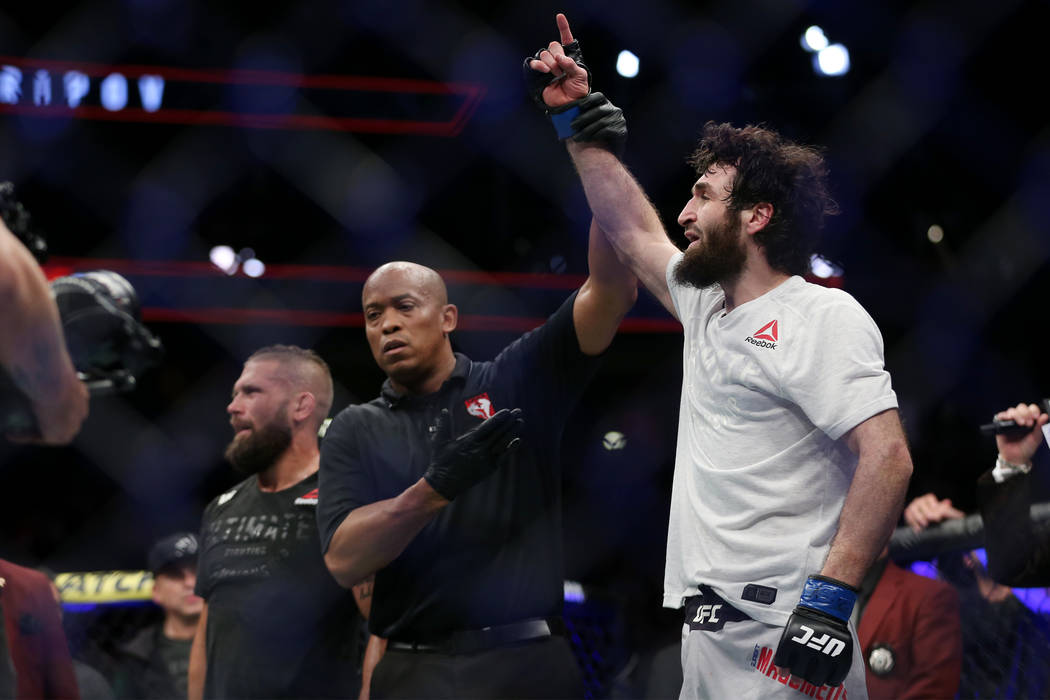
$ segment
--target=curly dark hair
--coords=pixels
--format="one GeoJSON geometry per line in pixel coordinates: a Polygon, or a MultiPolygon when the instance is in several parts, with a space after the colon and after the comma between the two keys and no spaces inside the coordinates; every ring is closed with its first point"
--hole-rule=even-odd
{"type": "Polygon", "coordinates": [[[726,203],[729,210],[738,212],[763,202],[772,204],[773,214],[768,224],[756,234],[756,241],[764,248],[767,261],[773,268],[792,274],[804,275],[810,268],[810,257],[816,244],[825,216],[837,214],[839,210],[827,187],[827,168],[823,157],[815,148],[794,143],[783,138],[776,132],[760,125],[748,125],[742,128],[708,122],[703,129],[701,140],[689,161],[700,177],[714,165],[729,165],[737,168],[731,191],[727,193],[726,203]]]}

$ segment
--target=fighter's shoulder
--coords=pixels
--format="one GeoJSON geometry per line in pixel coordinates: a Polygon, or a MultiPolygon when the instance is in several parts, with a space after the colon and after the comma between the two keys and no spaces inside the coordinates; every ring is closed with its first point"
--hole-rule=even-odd
{"type": "Polygon", "coordinates": [[[824,319],[840,322],[850,318],[864,319],[870,321],[870,316],[858,300],[849,293],[841,289],[828,287],[795,277],[783,294],[777,296],[775,301],[787,313],[809,321],[824,319]]]}
{"type": "Polygon", "coordinates": [[[356,426],[362,423],[379,420],[389,411],[390,403],[381,396],[365,403],[351,404],[343,408],[333,417],[326,436],[330,435],[333,429],[337,431],[356,426]]]}
{"type": "Polygon", "coordinates": [[[211,514],[221,510],[237,500],[241,500],[251,493],[254,481],[257,477],[252,475],[219,494],[209,502],[205,510],[205,519],[211,514]]]}

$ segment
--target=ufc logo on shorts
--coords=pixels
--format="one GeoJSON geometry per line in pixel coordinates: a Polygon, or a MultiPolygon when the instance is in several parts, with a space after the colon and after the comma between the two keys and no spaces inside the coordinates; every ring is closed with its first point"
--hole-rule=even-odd
{"type": "Polygon", "coordinates": [[[706,620],[712,623],[720,622],[717,613],[722,606],[721,604],[708,604],[699,606],[697,613],[693,621],[695,623],[702,623],[706,620]]]}
{"type": "Polygon", "coordinates": [[[801,636],[792,637],[791,641],[804,645],[821,652],[833,658],[837,656],[843,651],[845,644],[842,640],[832,638],[826,633],[818,637],[814,637],[814,630],[806,625],[800,625],[800,629],[804,632],[801,636]]]}

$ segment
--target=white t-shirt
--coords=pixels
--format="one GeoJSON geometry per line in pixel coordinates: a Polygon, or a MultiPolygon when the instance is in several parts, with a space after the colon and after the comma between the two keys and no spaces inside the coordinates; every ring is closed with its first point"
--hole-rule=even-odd
{"type": "Polygon", "coordinates": [[[865,419],[898,405],[884,366],[882,336],[872,319],[854,298],[842,291],[811,284],[796,275],[760,297],[724,313],[724,294],[718,284],[701,290],[675,284],[672,273],[682,254],[674,255],[665,270],[671,295],[684,330],[683,381],[665,571],[664,606],[676,608],[703,583],[754,619],[777,625],[786,623],[808,575],[821,571],[858,461],[841,437],[865,419]],[[747,583],[776,589],[776,601],[769,605],[740,598],[747,583]]]}

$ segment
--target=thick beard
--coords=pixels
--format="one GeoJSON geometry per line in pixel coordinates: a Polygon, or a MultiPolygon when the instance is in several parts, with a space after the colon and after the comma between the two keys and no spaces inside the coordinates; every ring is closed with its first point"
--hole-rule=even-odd
{"type": "Polygon", "coordinates": [[[731,212],[727,212],[723,222],[703,233],[704,238],[699,245],[687,249],[673,271],[673,277],[677,284],[699,288],[707,287],[717,283],[732,280],[739,276],[743,270],[746,262],[746,249],[739,236],[740,231],[736,219],[731,212]]]}
{"type": "Polygon", "coordinates": [[[225,451],[225,457],[235,470],[247,476],[257,474],[271,467],[290,446],[292,438],[291,427],[271,424],[254,430],[242,439],[231,441],[225,451]]]}

